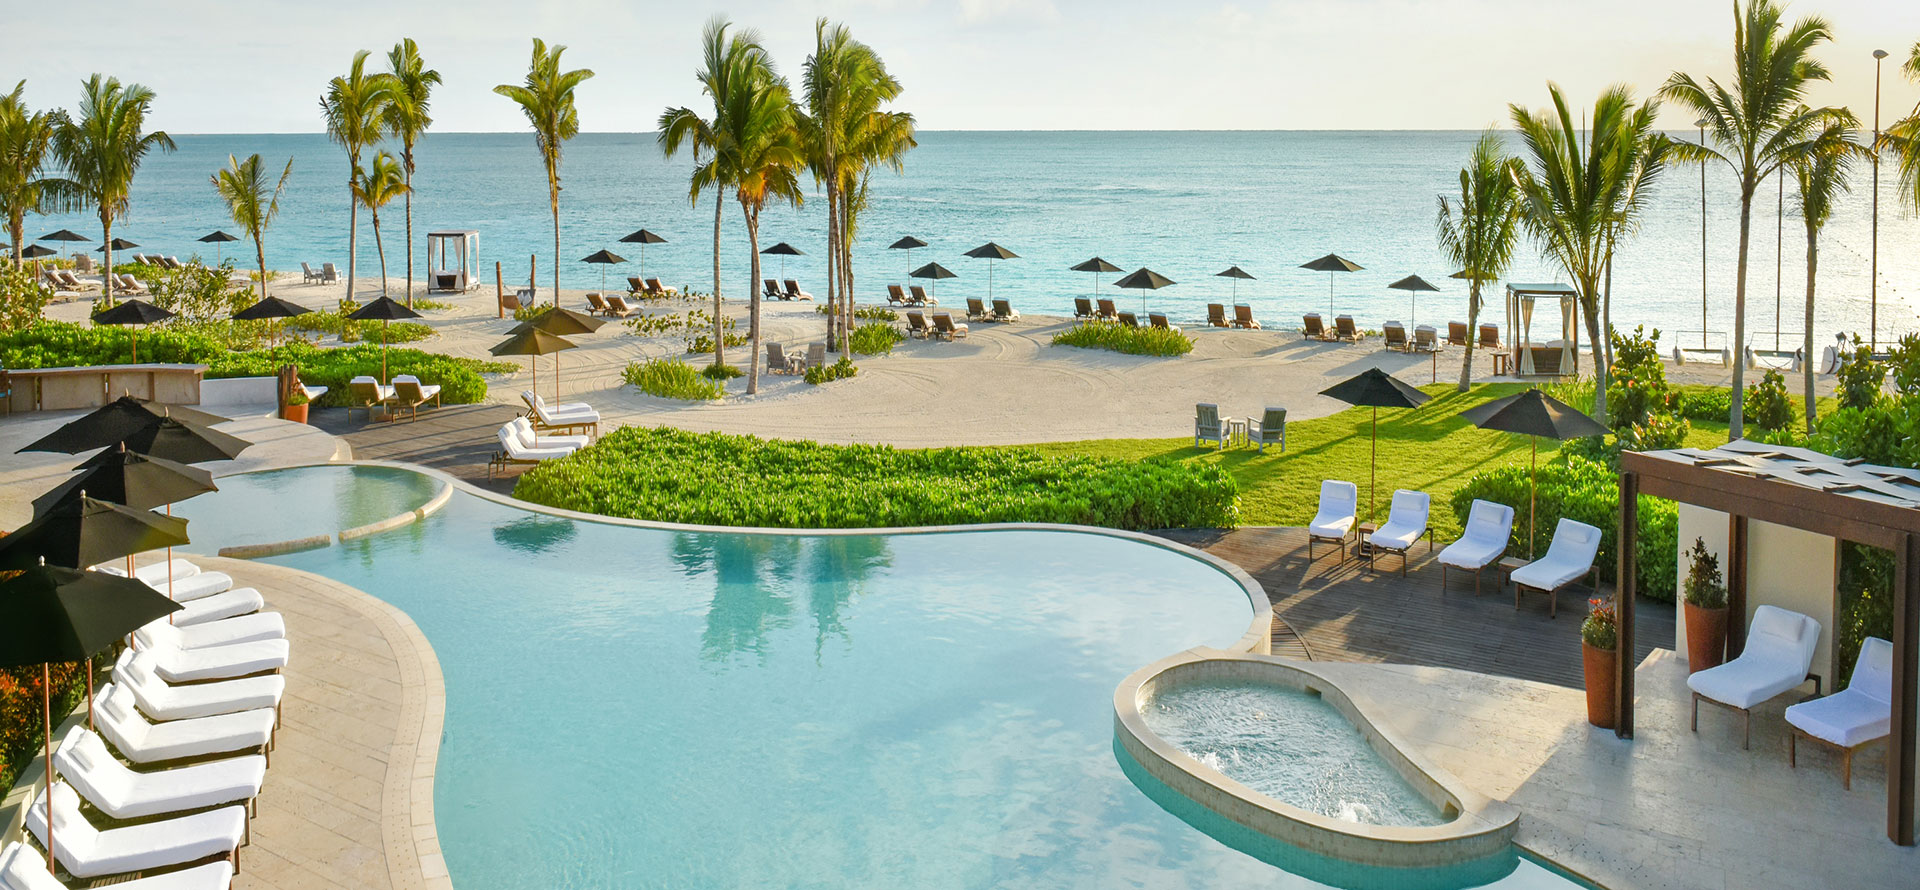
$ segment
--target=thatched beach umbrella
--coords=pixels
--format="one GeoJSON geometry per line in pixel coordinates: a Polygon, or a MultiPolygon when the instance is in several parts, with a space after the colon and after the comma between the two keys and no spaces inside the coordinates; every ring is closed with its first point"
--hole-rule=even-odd
{"type": "Polygon", "coordinates": [[[1413,408],[1431,399],[1428,395],[1376,368],[1370,368],[1363,373],[1320,392],[1352,405],[1372,408],[1371,435],[1369,505],[1368,521],[1373,518],[1377,485],[1377,417],[1379,407],[1400,408],[1413,408]]]}
{"type": "Polygon", "coordinates": [[[1516,395],[1488,402],[1463,412],[1459,415],[1481,428],[1527,435],[1532,446],[1530,471],[1529,522],[1528,530],[1529,558],[1534,556],[1535,504],[1537,485],[1537,452],[1539,438],[1563,440],[1603,435],[1609,431],[1592,418],[1536,389],[1530,389],[1516,395]]]}
{"type": "Polygon", "coordinates": [[[1122,271],[1122,269],[1098,256],[1096,256],[1088,260],[1070,267],[1070,271],[1093,273],[1093,284],[1089,295],[1097,297],[1098,275],[1105,273],[1112,273],[1122,271]]]}
{"type": "Polygon", "coordinates": [[[993,269],[995,261],[1009,259],[1018,258],[1018,255],[994,242],[989,242],[966,252],[965,256],[972,258],[985,258],[989,260],[989,290],[988,297],[991,301],[993,294],[993,269]]]}
{"type": "Polygon", "coordinates": [[[582,262],[599,265],[602,267],[602,277],[601,290],[604,295],[605,289],[606,265],[622,263],[627,262],[623,257],[603,249],[583,258],[582,262]]]}
{"type": "Polygon", "coordinates": [[[1215,273],[1215,277],[1226,277],[1233,281],[1232,299],[1237,303],[1237,280],[1254,280],[1254,276],[1247,272],[1237,265],[1232,265],[1228,269],[1215,273]]]}
{"type": "Polygon", "coordinates": [[[132,363],[137,364],[137,333],[131,326],[150,324],[173,317],[175,313],[136,298],[129,298],[110,308],[96,313],[92,317],[93,324],[128,326],[132,340],[131,349],[132,363]]]}
{"type": "Polygon", "coordinates": [[[1396,289],[1408,291],[1410,295],[1410,308],[1408,325],[1416,324],[1416,304],[1418,292],[1439,292],[1438,288],[1417,275],[1410,275],[1387,286],[1391,289],[1396,289]]]}
{"type": "Polygon", "coordinates": [[[347,318],[354,320],[378,320],[382,321],[381,330],[382,364],[380,380],[381,385],[387,383],[387,349],[386,334],[388,323],[392,320],[416,319],[422,317],[419,313],[403,304],[383,295],[352,313],[347,318]]]}
{"type": "Polygon", "coordinates": [[[644,261],[644,252],[647,244],[653,244],[666,243],[667,239],[643,228],[618,240],[622,243],[631,243],[639,245],[638,269],[643,277],[645,272],[644,261]]]}
{"type": "Polygon", "coordinates": [[[911,251],[920,248],[928,246],[928,242],[913,236],[904,236],[889,245],[888,249],[908,251],[907,256],[907,265],[911,268],[911,251]]]}
{"type": "MultiPolygon", "coordinates": [[[[1361,271],[1363,267],[1335,254],[1331,253],[1325,256],[1301,265],[1305,269],[1335,273],[1361,271]]],[[[1334,312],[1333,274],[1329,274],[1329,315],[1334,312]]]]}
{"type": "Polygon", "coordinates": [[[216,245],[216,265],[222,261],[221,245],[242,240],[235,236],[220,230],[217,230],[197,239],[201,243],[212,243],[216,245]]]}
{"type": "Polygon", "coordinates": [[[1114,282],[1114,286],[1131,289],[1140,290],[1143,314],[1146,310],[1146,292],[1177,283],[1144,267],[1114,282]]]}
{"type": "Polygon", "coordinates": [[[762,250],[761,255],[775,255],[781,257],[780,276],[783,280],[785,270],[784,265],[788,256],[804,256],[804,252],[783,241],[762,250]]]}
{"type": "Polygon", "coordinates": [[[936,262],[931,262],[909,273],[910,277],[933,281],[957,278],[957,274],[947,269],[936,262]]]}
{"type": "MultiPolygon", "coordinates": [[[[490,348],[490,353],[496,356],[524,355],[528,357],[533,377],[533,387],[537,393],[537,356],[555,353],[567,349],[575,348],[577,344],[533,326],[523,326],[508,339],[490,348]]],[[[557,378],[558,359],[556,354],[556,401],[559,397],[557,378]]]]}

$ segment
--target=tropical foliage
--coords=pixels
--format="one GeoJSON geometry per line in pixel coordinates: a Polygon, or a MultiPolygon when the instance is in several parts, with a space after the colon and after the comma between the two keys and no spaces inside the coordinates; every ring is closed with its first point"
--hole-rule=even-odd
{"type": "Polygon", "coordinates": [[[280,200],[293,167],[293,159],[289,158],[277,181],[269,186],[270,176],[259,154],[255,153],[243,162],[230,154],[228,168],[214,172],[211,178],[211,184],[227,205],[234,223],[243,228],[255,244],[261,297],[266,299],[269,278],[264,257],[264,232],[278,214],[280,200]]]}
{"type": "MultiPolygon", "coordinates": [[[[64,118],[54,136],[53,149],[77,189],[80,205],[93,209],[101,223],[105,267],[113,267],[112,228],[114,221],[129,210],[131,185],[145,157],[153,151],[173,151],[176,143],[163,131],[145,132],[145,121],[155,97],[153,91],[139,84],[123,84],[116,78],[94,74],[83,84],[83,95],[77,119],[64,118]]],[[[110,297],[114,286],[109,277],[103,292],[110,297]]]]}
{"type": "MultiPolygon", "coordinates": [[[[0,669],[0,787],[11,788],[19,773],[43,749],[43,670],[40,664],[0,669]]],[[[51,664],[47,670],[52,696],[51,708],[54,714],[71,713],[85,691],[83,665],[76,662],[51,664]]]]}
{"type": "Polygon", "coordinates": [[[360,159],[364,149],[380,140],[384,134],[384,110],[395,86],[390,74],[366,72],[366,62],[370,55],[370,51],[362,50],[355,53],[348,74],[331,79],[320,101],[320,106],[329,138],[343,147],[348,156],[349,218],[349,247],[347,259],[347,299],[353,299],[356,293],[357,215],[361,202],[358,197],[357,186],[363,174],[360,159]]]}
{"type": "Polygon", "coordinates": [[[587,69],[561,70],[561,59],[566,47],[556,44],[550,48],[542,39],[534,38],[528,72],[522,85],[504,84],[495,87],[494,92],[516,103],[530,124],[547,178],[554,237],[554,254],[552,268],[555,305],[558,305],[561,231],[559,214],[560,168],[564,143],[578,135],[580,126],[575,97],[579,85],[593,77],[595,72],[587,69]]]}
{"type": "Polygon", "coordinates": [[[806,383],[816,385],[837,380],[850,378],[857,375],[858,369],[847,355],[843,355],[833,364],[810,366],[804,371],[803,378],[806,383]]]}
{"type": "MultiPolygon", "coordinates": [[[[1804,224],[1806,240],[1806,275],[1802,356],[1814,356],[1815,299],[1819,252],[1819,235],[1831,217],[1838,199],[1850,190],[1849,175],[1850,164],[1865,150],[1854,142],[1852,116],[1844,111],[1836,111],[1831,122],[1815,141],[1814,148],[1789,163],[1797,188],[1796,205],[1804,224]]],[[[1813,361],[1802,361],[1802,383],[1807,433],[1813,433],[1816,422],[1816,400],[1813,361]]]]}
{"type": "Polygon", "coordinates": [[[714,113],[705,119],[688,107],[669,108],[659,117],[657,143],[664,156],[672,159],[684,149],[691,154],[694,164],[689,183],[689,201],[696,204],[703,191],[713,191],[714,213],[712,255],[714,331],[708,342],[721,341],[721,351],[715,354],[716,364],[724,360],[725,337],[720,324],[722,318],[721,241],[724,188],[735,181],[731,156],[721,153],[719,120],[724,109],[722,97],[728,94],[730,81],[742,72],[745,57],[765,51],[742,35],[729,36],[730,24],[721,15],[708,20],[702,37],[704,66],[695,74],[704,94],[713,101],[714,113]]]}
{"type": "Polygon", "coordinates": [[[890,354],[894,346],[904,341],[905,337],[896,327],[883,322],[874,322],[858,326],[848,338],[851,352],[864,355],[883,355],[890,354]]]}
{"type": "Polygon", "coordinates": [[[1112,322],[1090,321],[1055,334],[1050,341],[1055,345],[1111,350],[1128,354],[1155,356],[1177,356],[1186,354],[1193,349],[1193,342],[1184,332],[1152,327],[1127,326],[1112,322]]]}
{"type": "MultiPolygon", "coordinates": [[[[1439,196],[1436,228],[1441,251],[1469,282],[1468,331],[1477,331],[1482,303],[1481,288],[1484,283],[1502,278],[1513,261],[1520,220],[1519,179],[1523,169],[1519,161],[1506,155],[1499,134],[1489,129],[1475,144],[1468,165],[1459,172],[1460,193],[1456,203],[1450,204],[1446,196],[1439,196]]],[[[1458,391],[1466,392],[1471,382],[1473,353],[1478,337],[1468,337],[1463,353],[1458,391]]]]}
{"type": "Polygon", "coordinates": [[[24,249],[24,218],[27,213],[50,213],[70,208],[78,196],[77,187],[70,180],[49,174],[55,135],[67,121],[60,111],[32,112],[25,106],[23,98],[25,83],[22,79],[10,93],[0,95],[0,215],[4,215],[13,263],[16,267],[21,263],[20,251],[24,249]]]}
{"type": "Polygon", "coordinates": [[[630,363],[623,370],[622,377],[625,382],[650,395],[681,400],[719,400],[724,394],[723,387],[683,361],[671,359],[653,359],[643,362],[630,363]]]}

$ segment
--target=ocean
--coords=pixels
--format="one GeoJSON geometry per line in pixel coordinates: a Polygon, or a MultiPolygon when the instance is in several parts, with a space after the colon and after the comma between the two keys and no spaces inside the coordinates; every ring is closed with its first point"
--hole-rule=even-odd
{"type": "MultiPolygon", "coordinates": [[[[1436,324],[1465,317],[1465,289],[1438,253],[1434,232],[1437,195],[1458,193],[1457,174],[1478,134],[1470,132],[927,132],[901,172],[877,171],[856,246],[857,297],[872,302],[910,269],[935,260],[960,276],[937,284],[944,304],[991,293],[1030,313],[1068,313],[1074,296],[1099,295],[1189,321],[1203,318],[1207,302],[1247,302],[1267,325],[1297,327],[1304,311],[1351,313],[1367,328],[1389,319],[1436,324]],[[1178,283],[1143,295],[1068,267],[1097,255],[1128,271],[1146,266],[1178,283]],[[1297,267],[1333,251],[1365,268],[1333,276],[1297,267]],[[1413,301],[1385,285],[1415,273],[1442,288],[1413,301]],[[1020,255],[990,264],[963,254],[990,239],[1020,255]],[[931,245],[911,252],[886,249],[905,234],[931,245]],[[1237,282],[1214,274],[1235,263],[1257,278],[1237,282]]],[[[235,230],[208,178],[231,155],[261,154],[275,170],[291,156],[295,168],[267,242],[268,266],[285,271],[347,259],[345,154],[322,135],[177,135],[179,151],[147,160],[114,235],[140,243],[142,252],[213,257],[213,247],[193,240],[216,228],[235,230]]],[[[562,171],[562,284],[571,288],[598,288],[602,269],[578,260],[605,247],[630,260],[607,268],[610,283],[641,271],[639,246],[616,241],[643,226],[669,239],[644,251],[645,274],[677,286],[711,290],[711,194],[687,199],[687,159],[664,160],[651,134],[584,134],[566,145],[562,171]]],[[[485,279],[499,261],[509,284],[526,279],[530,254],[538,253],[542,287],[549,283],[552,246],[544,175],[530,134],[430,134],[417,148],[415,249],[423,253],[425,231],[477,229],[485,279]]],[[[1694,345],[1702,338],[1699,167],[1681,165],[1659,182],[1641,231],[1616,255],[1614,325],[1647,325],[1694,345]]],[[[1753,346],[1773,347],[1777,282],[1783,310],[1778,326],[1789,349],[1797,341],[1805,289],[1805,237],[1788,188],[1783,250],[1776,251],[1777,192],[1769,182],[1755,200],[1749,295],[1753,346]]],[[[1839,332],[1867,331],[1870,175],[1863,166],[1854,177],[1855,190],[1822,235],[1816,339],[1819,346],[1839,332]]],[[[1888,164],[1882,169],[1879,311],[1881,339],[1914,330],[1920,282],[1920,221],[1898,207],[1888,164]]],[[[1707,341],[1717,348],[1730,342],[1737,243],[1738,194],[1730,171],[1708,168],[1707,341]]],[[[805,255],[764,259],[764,276],[792,278],[823,295],[824,214],[811,203],[764,212],[759,243],[789,242],[805,255]]],[[[744,297],[750,285],[744,219],[737,203],[728,198],[723,221],[723,286],[729,297],[744,297]]],[[[397,201],[381,219],[391,276],[404,269],[403,212],[397,201]]],[[[29,218],[29,239],[63,227],[98,237],[98,221],[86,213],[29,218]]],[[[1522,247],[1511,280],[1551,282],[1563,279],[1529,244],[1522,247]]],[[[378,271],[370,221],[362,211],[358,267],[368,276],[378,271]]],[[[250,243],[225,245],[243,268],[253,263],[250,243]]]]}

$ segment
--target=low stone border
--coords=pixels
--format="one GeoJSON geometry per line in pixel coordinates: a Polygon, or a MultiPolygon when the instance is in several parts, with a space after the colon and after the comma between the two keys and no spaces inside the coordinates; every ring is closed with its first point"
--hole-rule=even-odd
{"type": "MultiPolygon", "coordinates": [[[[220,548],[217,552],[217,556],[240,559],[254,559],[332,546],[336,538],[341,543],[399,528],[433,515],[447,504],[453,492],[453,485],[443,480],[443,484],[432,498],[420,507],[371,523],[339,531],[336,536],[324,534],[270,543],[238,545],[220,548]]],[[[299,465],[310,466],[363,465],[367,463],[338,461],[327,464],[299,465]]],[[[272,472],[296,467],[275,467],[245,472],[272,472]]],[[[420,468],[407,467],[417,472],[420,468]]]]}
{"type": "Polygon", "coordinates": [[[263,557],[328,547],[333,543],[331,536],[323,534],[314,536],[262,544],[237,545],[220,548],[216,554],[221,557],[240,559],[255,559],[263,557]]]}

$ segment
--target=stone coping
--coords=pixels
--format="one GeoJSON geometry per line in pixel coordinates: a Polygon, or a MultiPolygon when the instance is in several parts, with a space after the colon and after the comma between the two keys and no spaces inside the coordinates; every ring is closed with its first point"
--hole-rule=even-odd
{"type": "MultiPolygon", "coordinates": [[[[443,508],[450,499],[453,491],[452,485],[444,482],[433,497],[419,507],[375,522],[339,531],[336,535],[323,534],[268,543],[236,545],[220,548],[217,556],[241,559],[254,559],[332,546],[336,538],[341,543],[402,527],[429,516],[443,508]]],[[[259,472],[272,472],[295,467],[272,467],[249,470],[229,475],[242,475],[259,472]]],[[[330,466],[349,462],[339,461],[326,464],[315,464],[309,466],[330,466]]]]}
{"type": "Polygon", "coordinates": [[[1260,654],[1226,652],[1200,647],[1163,659],[1130,675],[1115,691],[1115,732],[1120,744],[1140,765],[1162,783],[1236,824],[1298,848],[1344,861],[1392,868],[1441,867],[1510,853],[1519,811],[1508,804],[1482,796],[1415,752],[1413,748],[1369,719],[1343,690],[1306,663],[1260,654]],[[1315,694],[1344,715],[1366,739],[1373,749],[1450,820],[1439,826],[1379,826],[1334,819],[1267,796],[1200,762],[1154,734],[1147,726],[1140,709],[1159,692],[1189,683],[1222,680],[1269,684],[1315,694]]]}

